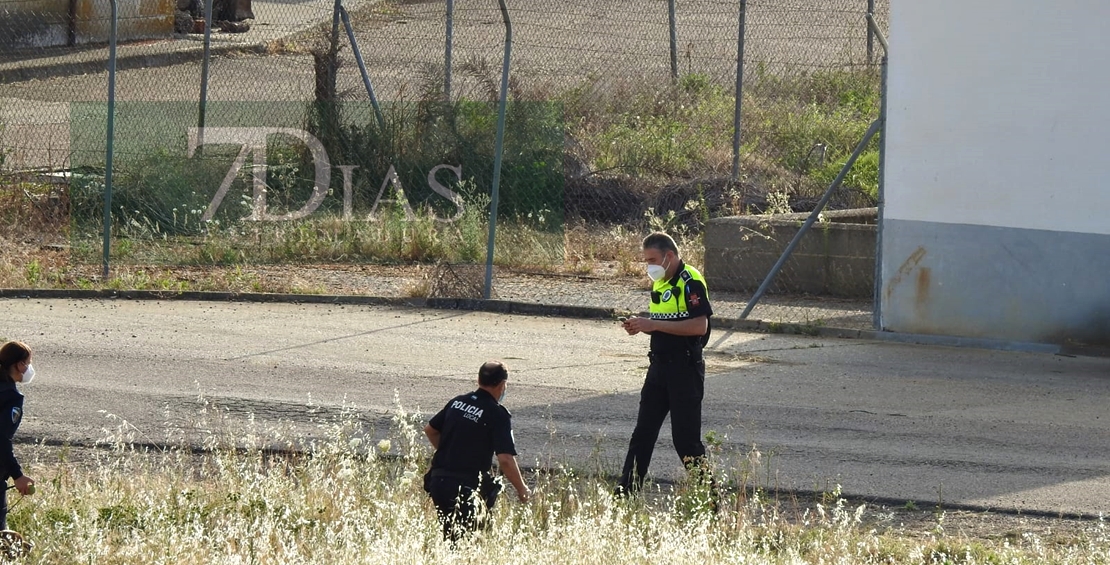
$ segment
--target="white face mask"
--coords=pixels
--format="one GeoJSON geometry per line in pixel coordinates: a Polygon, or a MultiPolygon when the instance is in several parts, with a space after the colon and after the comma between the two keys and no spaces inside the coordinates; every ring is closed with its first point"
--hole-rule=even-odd
{"type": "Polygon", "coordinates": [[[25,370],[22,374],[22,379],[21,384],[29,384],[33,379],[35,375],[35,371],[32,365],[29,364],[25,370]]]}
{"type": "Polygon", "coordinates": [[[665,257],[662,265],[648,265],[646,269],[648,277],[653,281],[658,281],[664,279],[666,272],[666,259],[665,257]]]}

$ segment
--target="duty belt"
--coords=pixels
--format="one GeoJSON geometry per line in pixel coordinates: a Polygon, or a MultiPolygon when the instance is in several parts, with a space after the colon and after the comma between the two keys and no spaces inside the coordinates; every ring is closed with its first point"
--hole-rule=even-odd
{"type": "Polygon", "coordinates": [[[701,352],[692,352],[687,350],[672,352],[661,352],[649,351],[648,356],[652,362],[670,363],[677,362],[699,362],[703,360],[701,352]]]}

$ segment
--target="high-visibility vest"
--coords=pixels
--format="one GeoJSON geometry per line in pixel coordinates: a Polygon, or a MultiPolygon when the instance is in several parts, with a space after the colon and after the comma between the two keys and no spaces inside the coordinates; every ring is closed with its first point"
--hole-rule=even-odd
{"type": "Polygon", "coordinates": [[[685,264],[683,269],[670,279],[655,281],[652,290],[649,311],[651,319],[666,320],[679,320],[688,318],[689,314],[687,310],[685,296],[687,283],[693,280],[699,281],[705,289],[705,300],[709,299],[706,281],[699,271],[691,266],[685,264]]]}

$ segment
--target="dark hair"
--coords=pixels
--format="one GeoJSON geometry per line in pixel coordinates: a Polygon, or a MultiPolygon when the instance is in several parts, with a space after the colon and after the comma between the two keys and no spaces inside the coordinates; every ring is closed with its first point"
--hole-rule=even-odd
{"type": "Polygon", "coordinates": [[[30,358],[32,352],[28,345],[18,341],[11,341],[4,344],[0,349],[0,382],[14,382],[11,376],[11,368],[15,365],[30,358]]]}
{"type": "Polygon", "coordinates": [[[668,250],[678,255],[678,249],[677,245],[672,237],[665,233],[659,232],[654,232],[647,236],[643,241],[643,249],[654,248],[665,254],[668,250]]]}
{"type": "Polygon", "coordinates": [[[490,361],[483,364],[479,371],[479,384],[483,386],[494,387],[507,380],[508,376],[507,368],[499,361],[490,361]]]}

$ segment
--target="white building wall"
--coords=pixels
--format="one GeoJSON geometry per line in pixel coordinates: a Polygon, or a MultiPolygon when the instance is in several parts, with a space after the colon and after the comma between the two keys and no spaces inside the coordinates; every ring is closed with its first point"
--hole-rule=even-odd
{"type": "Polygon", "coordinates": [[[1110,341],[1110,160],[1110,3],[1103,0],[1059,0],[1051,3],[1028,0],[892,0],[891,12],[880,309],[884,330],[1038,341],[1110,341]]]}

